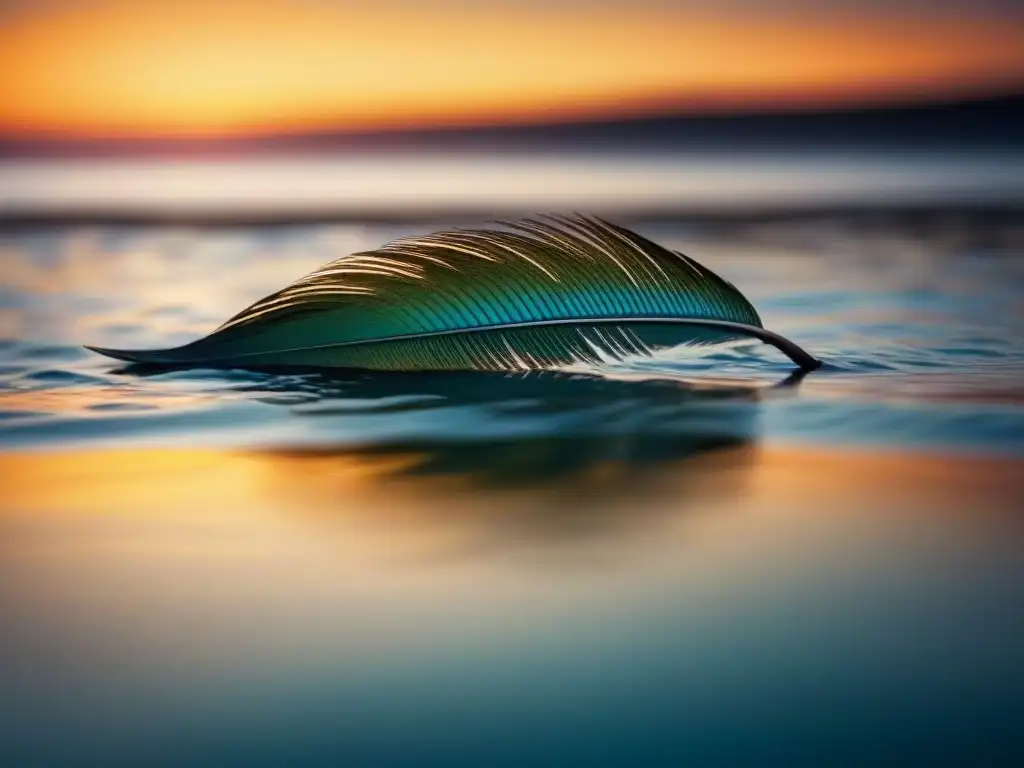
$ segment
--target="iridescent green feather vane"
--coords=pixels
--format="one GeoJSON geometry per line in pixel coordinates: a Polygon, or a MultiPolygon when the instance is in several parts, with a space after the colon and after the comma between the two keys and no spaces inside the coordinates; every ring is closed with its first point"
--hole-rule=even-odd
{"type": "Polygon", "coordinates": [[[89,347],[97,352],[124,361],[188,367],[234,367],[317,366],[393,370],[531,370],[610,361],[682,344],[704,344],[752,336],[777,347],[806,371],[821,364],[792,342],[765,329],[754,307],[733,285],[690,258],[663,247],[630,230],[595,217],[550,217],[499,222],[489,228],[445,230],[429,235],[399,239],[376,250],[344,256],[249,306],[208,336],[184,346],[162,350],[117,350],[89,347]]]}

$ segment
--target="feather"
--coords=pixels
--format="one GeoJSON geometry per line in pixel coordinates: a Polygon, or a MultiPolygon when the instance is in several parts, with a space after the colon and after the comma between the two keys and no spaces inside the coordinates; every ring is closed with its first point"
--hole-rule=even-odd
{"type": "Polygon", "coordinates": [[[376,250],[342,257],[249,306],[204,338],[177,348],[158,350],[118,350],[88,347],[101,354],[124,361],[175,366],[252,368],[310,366],[398,370],[531,370],[610,361],[682,344],[704,344],[751,336],[778,347],[805,371],[821,364],[792,342],[765,329],[754,307],[733,285],[690,258],[667,249],[630,230],[595,217],[550,217],[499,222],[487,228],[450,230],[396,240],[376,250]]]}

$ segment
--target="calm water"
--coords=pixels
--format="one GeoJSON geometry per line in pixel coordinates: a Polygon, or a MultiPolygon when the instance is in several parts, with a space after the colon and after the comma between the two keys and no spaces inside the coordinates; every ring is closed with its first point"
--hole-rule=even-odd
{"type": "Polygon", "coordinates": [[[145,371],[121,367],[80,348],[170,346],[203,335],[241,307],[342,253],[372,247],[423,226],[367,225],[219,228],[101,226],[12,228],[0,232],[0,472],[0,757],[78,764],[87,757],[150,763],[515,764],[877,764],[881,761],[990,765],[1021,753],[1024,677],[1024,549],[1019,504],[1024,484],[1024,223],[1019,216],[966,213],[923,216],[836,216],[729,225],[698,220],[635,224],[641,232],[698,258],[747,293],[769,326],[825,360],[825,367],[797,382],[782,355],[757,343],[669,354],[608,369],[525,376],[145,371]]]}
{"type": "MultiPolygon", "coordinates": [[[[338,226],[244,229],[93,227],[10,230],[0,242],[4,279],[0,301],[1,415],[6,447],[53,447],[77,444],[358,445],[402,438],[477,438],[559,434],[568,422],[575,430],[633,430],[664,419],[658,408],[680,402],[675,393],[692,378],[767,386],[785,381],[793,365],[773,348],[752,342],[713,351],[680,349],[657,359],[601,371],[601,380],[564,377],[406,376],[184,372],[156,374],[128,369],[81,349],[83,344],[125,348],[172,346],[204,335],[240,308],[343,253],[366,249],[431,226],[338,226]],[[663,380],[642,385],[607,382],[609,378],[663,380]]],[[[700,259],[738,285],[758,308],[768,327],[797,341],[827,363],[798,388],[767,391],[756,407],[759,441],[1007,453],[1019,453],[1024,445],[1024,223],[1006,215],[995,218],[965,215],[921,217],[913,221],[837,217],[758,225],[682,223],[639,226],[646,234],[700,259]]]]}

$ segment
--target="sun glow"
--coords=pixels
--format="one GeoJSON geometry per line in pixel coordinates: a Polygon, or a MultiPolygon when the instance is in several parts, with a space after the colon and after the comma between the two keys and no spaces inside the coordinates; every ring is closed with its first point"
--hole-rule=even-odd
{"type": "Polygon", "coordinates": [[[362,7],[311,0],[216,0],[161,3],[114,1],[46,4],[8,13],[0,27],[0,133],[9,135],[108,136],[214,136],[330,129],[350,130],[431,125],[532,121],[686,108],[694,110],[787,108],[931,96],[1024,84],[1022,23],[981,19],[807,18],[695,13],[667,7],[599,5],[583,10],[564,7],[362,7]]]}

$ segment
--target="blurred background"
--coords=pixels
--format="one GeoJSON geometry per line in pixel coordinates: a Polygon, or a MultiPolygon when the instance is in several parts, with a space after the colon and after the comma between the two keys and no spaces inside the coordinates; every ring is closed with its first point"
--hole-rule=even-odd
{"type": "Polygon", "coordinates": [[[245,0],[0,0],[0,765],[784,765],[1022,765],[1024,530],[1024,6],[1013,0],[519,0],[245,0]],[[802,379],[776,350],[756,342],[669,350],[653,358],[532,375],[127,369],[82,347],[165,348],[203,336],[242,308],[327,262],[405,236],[500,215],[555,211],[602,214],[703,263],[747,294],[768,327],[809,349],[825,366],[802,379]]]}
{"type": "Polygon", "coordinates": [[[0,5],[0,158],[0,217],[157,217],[422,216],[581,207],[592,211],[671,215],[683,212],[768,211],[798,207],[1007,203],[1021,197],[1022,91],[1024,84],[1024,14],[1017,2],[942,0],[900,3],[727,0],[713,5],[682,0],[513,2],[284,0],[154,2],[7,0],[0,5]]]}

